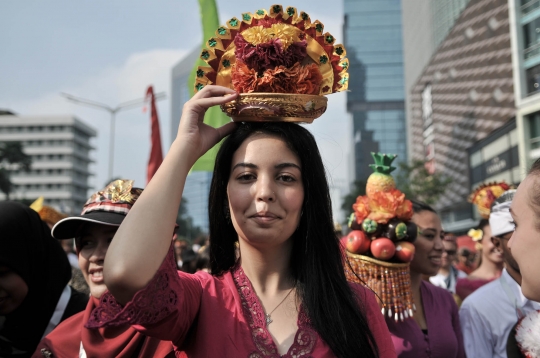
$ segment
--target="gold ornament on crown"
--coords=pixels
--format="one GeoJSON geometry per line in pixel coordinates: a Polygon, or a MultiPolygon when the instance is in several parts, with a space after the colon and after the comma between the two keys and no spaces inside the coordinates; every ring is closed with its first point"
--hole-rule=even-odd
{"type": "Polygon", "coordinates": [[[136,199],[132,192],[134,180],[123,180],[119,179],[112,182],[108,184],[106,188],[99,192],[94,195],[102,195],[110,200],[114,203],[119,203],[123,202],[128,203],[134,203],[136,199]]]}
{"type": "Polygon", "coordinates": [[[327,107],[327,99],[324,95],[347,90],[349,78],[348,70],[349,64],[344,46],[336,43],[334,36],[324,30],[324,26],[319,20],[312,22],[308,14],[304,12],[298,12],[296,8],[272,5],[269,10],[261,9],[251,13],[244,13],[238,18],[234,17],[217,29],[214,37],[208,39],[200,56],[209,66],[198,66],[194,87],[195,93],[208,85],[214,84],[234,89],[239,93],[238,99],[221,106],[222,110],[235,121],[266,121],[311,122],[323,114],[327,107]]]}

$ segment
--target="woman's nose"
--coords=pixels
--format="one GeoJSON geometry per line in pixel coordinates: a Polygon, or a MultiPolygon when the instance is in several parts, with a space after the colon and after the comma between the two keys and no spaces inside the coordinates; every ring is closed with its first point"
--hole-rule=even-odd
{"type": "Polygon", "coordinates": [[[108,243],[99,243],[95,248],[92,253],[90,257],[90,260],[95,262],[102,261],[106,258],[105,257],[108,247],[108,243]]]}
{"type": "Polygon", "coordinates": [[[275,201],[276,197],[275,191],[272,185],[271,179],[266,177],[260,177],[257,183],[257,200],[260,201],[271,201],[269,202],[275,201]]]}

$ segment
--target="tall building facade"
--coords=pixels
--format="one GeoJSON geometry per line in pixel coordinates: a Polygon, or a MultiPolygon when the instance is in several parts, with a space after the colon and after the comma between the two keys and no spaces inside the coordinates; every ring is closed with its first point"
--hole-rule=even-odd
{"type": "Polygon", "coordinates": [[[403,37],[404,70],[405,92],[405,103],[407,124],[408,152],[409,159],[412,155],[411,150],[413,137],[410,132],[411,108],[411,90],[436,50],[455,24],[455,22],[470,0],[438,0],[434,1],[418,0],[406,0],[402,10],[403,37]]]}
{"type": "Polygon", "coordinates": [[[540,158],[540,0],[508,0],[511,28],[513,70],[514,68],[514,91],[517,110],[516,117],[519,147],[520,169],[521,176],[523,177],[534,160],[540,158]]]}
{"type": "Polygon", "coordinates": [[[174,66],[171,73],[171,108],[170,135],[171,133],[170,143],[172,143],[176,137],[184,103],[186,103],[190,98],[190,92],[188,84],[188,80],[195,63],[198,59],[200,54],[200,48],[195,48],[174,66]]]}
{"type": "MultiPolygon", "coordinates": [[[[514,97],[513,74],[508,4],[507,0],[470,0],[450,31],[433,55],[411,90],[411,151],[413,158],[426,161],[429,170],[442,174],[452,179],[451,185],[436,205],[441,214],[445,231],[459,231],[474,225],[471,206],[466,200],[474,184],[469,176],[469,163],[467,150],[477,142],[504,125],[516,115],[514,97]]],[[[493,150],[500,150],[492,146],[488,146],[493,150]]],[[[483,160],[488,160],[487,155],[483,160]]]]}
{"type": "MultiPolygon", "coordinates": [[[[195,63],[199,57],[200,53],[200,49],[196,48],[187,55],[174,66],[172,70],[171,89],[171,136],[170,141],[173,142],[176,137],[181,116],[183,106],[190,98],[190,93],[188,83],[189,77],[195,63]]],[[[186,200],[187,214],[193,218],[193,225],[200,227],[204,232],[208,232],[209,227],[208,218],[208,198],[210,185],[212,176],[212,172],[198,172],[192,171],[187,177],[184,189],[183,196],[186,200]]]]}
{"type": "Polygon", "coordinates": [[[407,145],[405,120],[403,56],[402,45],[401,0],[344,0],[344,11],[345,15],[344,32],[345,44],[350,64],[349,71],[350,79],[347,107],[353,119],[354,167],[355,180],[366,180],[371,171],[368,166],[372,161],[369,152],[378,151],[399,155],[396,162],[407,161],[407,145]]]}
{"type": "MultiPolygon", "coordinates": [[[[18,171],[12,172],[11,179],[13,186],[13,191],[10,195],[10,199],[19,199],[34,200],[41,196],[45,198],[45,203],[69,214],[79,213],[87,199],[89,186],[88,179],[92,174],[88,165],[93,162],[90,156],[90,151],[94,149],[90,143],[90,139],[96,136],[96,130],[73,116],[31,116],[1,115],[0,120],[0,142],[18,141],[22,143],[24,152],[32,158],[31,170],[27,172],[18,171]]],[[[0,192],[0,200],[5,200],[5,195],[0,192]]]]}

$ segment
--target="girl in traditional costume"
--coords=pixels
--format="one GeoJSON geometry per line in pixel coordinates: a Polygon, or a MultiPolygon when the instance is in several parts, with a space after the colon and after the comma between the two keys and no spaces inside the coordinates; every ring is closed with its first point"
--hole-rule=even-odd
{"type": "Polygon", "coordinates": [[[436,275],[441,266],[444,234],[440,219],[434,209],[424,203],[406,199],[404,194],[397,188],[391,174],[395,168],[391,165],[396,156],[372,152],[375,163],[369,166],[375,171],[368,179],[365,196],[359,196],[354,204],[350,222],[351,229],[346,246],[351,268],[346,266],[349,280],[360,282],[364,282],[378,294],[397,355],[401,358],[465,358],[457,305],[449,292],[424,281],[422,277],[436,275]],[[360,236],[365,245],[354,245],[360,236]]]}
{"type": "MultiPolygon", "coordinates": [[[[97,329],[85,327],[85,323],[89,320],[95,308],[99,306],[99,300],[107,288],[103,280],[103,263],[109,244],[119,226],[143,190],[133,187],[133,180],[115,180],[104,189],[93,194],[86,203],[81,214],[63,219],[54,226],[52,233],[56,239],[65,240],[75,239],[79,265],[90,289],[90,299],[84,310],[63,322],[40,342],[33,356],[34,358],[73,357],[127,358],[134,357],[174,357],[174,351],[171,343],[147,336],[126,324],[97,329]]],[[[169,235],[172,241],[172,225],[169,235]]]]}
{"type": "Polygon", "coordinates": [[[110,246],[105,262],[104,277],[111,294],[106,294],[87,325],[97,327],[129,323],[142,332],[173,342],[176,350],[193,357],[396,357],[389,334],[372,292],[359,285],[347,283],[343,269],[343,258],[333,226],[329,193],[323,164],[313,136],[295,123],[271,123],[275,121],[310,121],[324,112],[325,95],[343,87],[348,79],[343,68],[344,47],[333,44],[334,39],[319,22],[311,23],[308,15],[275,4],[271,9],[242,14],[241,19],[234,18],[218,30],[201,55],[211,67],[198,69],[196,87],[199,91],[184,107],[177,136],[160,168],[122,224],[110,246]],[[210,191],[209,204],[211,274],[203,271],[192,274],[177,272],[167,226],[175,221],[187,174],[197,159],[227,135],[217,155],[210,191]],[[241,124],[230,123],[214,129],[202,123],[206,109],[219,104],[241,124]],[[232,86],[242,94],[230,88],[209,85],[214,83],[232,86]]]}
{"type": "Polygon", "coordinates": [[[492,183],[481,185],[470,195],[469,199],[477,208],[482,218],[475,229],[471,229],[468,233],[476,243],[476,249],[479,255],[479,263],[477,267],[468,277],[459,279],[456,285],[456,293],[462,301],[473,292],[484,285],[500,277],[504,264],[504,259],[501,253],[492,242],[491,237],[491,229],[489,223],[490,212],[492,203],[501,195],[511,187],[502,181],[501,183],[492,183]]]}

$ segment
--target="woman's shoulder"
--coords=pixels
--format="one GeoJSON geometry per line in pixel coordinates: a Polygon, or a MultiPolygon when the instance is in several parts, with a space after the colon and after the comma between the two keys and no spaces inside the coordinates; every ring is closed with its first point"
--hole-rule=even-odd
{"type": "Polygon", "coordinates": [[[434,285],[429,282],[423,280],[421,284],[422,290],[424,292],[428,293],[434,297],[434,299],[438,301],[443,300],[447,300],[453,302],[454,302],[454,300],[451,293],[447,290],[443,288],[434,285]]]}
{"type": "Polygon", "coordinates": [[[370,289],[363,285],[358,283],[348,282],[350,287],[352,291],[364,306],[368,307],[373,306],[377,306],[378,308],[377,302],[375,298],[375,293],[370,289]]]}

